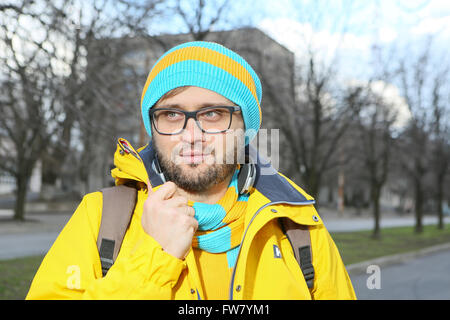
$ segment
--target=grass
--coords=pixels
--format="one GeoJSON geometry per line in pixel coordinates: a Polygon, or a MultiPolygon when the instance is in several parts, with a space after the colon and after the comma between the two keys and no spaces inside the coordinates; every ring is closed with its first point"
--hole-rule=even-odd
{"type": "Polygon", "coordinates": [[[44,256],[34,256],[32,257],[20,258],[16,259],[0,261],[0,300],[24,299],[31,284],[31,282],[44,256]]]}
{"type": "MultiPolygon", "coordinates": [[[[414,234],[413,227],[404,227],[386,228],[381,230],[381,240],[375,240],[371,238],[372,231],[345,232],[333,233],[331,234],[339,250],[345,265],[347,265],[384,256],[412,251],[432,246],[443,243],[450,242],[450,224],[447,224],[443,230],[438,230],[435,225],[428,225],[424,227],[422,234],[414,234]]],[[[10,260],[0,261],[0,300],[20,299],[24,299],[27,293],[33,278],[44,256],[29,257],[10,260]]]]}
{"type": "Polygon", "coordinates": [[[381,238],[378,240],[372,239],[372,231],[365,231],[330,233],[339,250],[345,265],[351,264],[389,255],[409,252],[444,243],[450,242],[450,224],[446,224],[443,230],[439,230],[436,225],[427,225],[423,227],[423,232],[420,234],[414,234],[414,227],[403,227],[385,228],[381,230],[381,238]]]}

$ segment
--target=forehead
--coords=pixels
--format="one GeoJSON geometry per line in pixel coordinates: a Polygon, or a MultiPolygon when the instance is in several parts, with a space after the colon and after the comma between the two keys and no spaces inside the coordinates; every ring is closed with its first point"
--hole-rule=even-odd
{"type": "Polygon", "coordinates": [[[234,103],[225,97],[213,91],[204,88],[189,86],[191,87],[186,87],[174,89],[174,90],[160,99],[154,107],[173,107],[195,109],[200,108],[205,106],[209,106],[222,105],[231,106],[235,105],[234,103]]]}

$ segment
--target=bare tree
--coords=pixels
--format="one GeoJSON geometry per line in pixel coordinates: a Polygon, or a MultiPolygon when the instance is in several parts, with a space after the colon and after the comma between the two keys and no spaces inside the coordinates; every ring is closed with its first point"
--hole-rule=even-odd
{"type": "Polygon", "coordinates": [[[443,204],[445,196],[445,190],[449,190],[445,186],[446,176],[449,171],[450,163],[450,128],[449,107],[448,102],[450,98],[450,93],[448,84],[450,79],[449,67],[443,69],[434,76],[432,87],[432,102],[433,114],[431,122],[431,142],[432,140],[431,170],[433,175],[434,187],[433,195],[437,206],[438,222],[438,229],[444,229],[443,208],[443,204]]]}
{"type": "Polygon", "coordinates": [[[190,1],[186,8],[186,1],[177,0],[175,6],[175,11],[180,17],[192,36],[194,40],[199,41],[204,40],[208,34],[222,18],[224,10],[229,6],[229,0],[213,1],[197,0],[195,4],[190,1]],[[211,10],[208,5],[213,3],[213,9],[211,10]]]}
{"type": "Polygon", "coordinates": [[[294,177],[299,177],[307,192],[318,199],[324,176],[328,171],[338,169],[339,165],[348,161],[349,153],[339,149],[340,143],[351,120],[352,113],[344,101],[344,88],[340,85],[339,74],[339,49],[346,31],[350,23],[349,14],[360,9],[349,2],[342,2],[337,8],[324,1],[309,2],[309,8],[299,8],[299,21],[308,24],[311,29],[307,28],[299,41],[303,47],[302,52],[298,52],[295,77],[289,80],[293,83],[292,103],[280,103],[283,117],[279,119],[280,127],[290,146],[291,153],[289,173],[294,177]],[[326,25],[330,32],[341,35],[334,45],[323,47],[317,44],[314,32],[309,34],[308,30],[319,30],[326,25]],[[336,9],[340,14],[333,13],[336,9]]]}
{"type": "MultiPolygon", "coordinates": [[[[127,97],[115,94],[117,87],[132,83],[130,75],[126,76],[118,71],[117,65],[123,65],[123,47],[121,52],[109,52],[105,49],[102,59],[88,59],[89,50],[94,44],[98,47],[101,39],[106,39],[103,43],[110,43],[112,38],[131,35],[137,30],[144,29],[146,24],[158,10],[156,6],[164,2],[160,0],[149,1],[142,5],[138,2],[123,0],[98,0],[89,3],[74,0],[55,3],[49,0],[33,1],[25,0],[9,5],[1,5],[0,42],[2,47],[1,60],[1,103],[3,116],[0,122],[0,142],[6,151],[0,154],[2,170],[11,173],[17,180],[15,219],[24,219],[24,204],[30,175],[38,159],[42,159],[43,181],[44,188],[55,183],[66,163],[67,156],[72,153],[74,133],[72,129],[77,128],[76,150],[85,157],[92,156],[94,143],[100,138],[102,129],[110,133],[121,114],[127,112],[128,103],[121,111],[120,105],[127,97]]],[[[85,176],[89,176],[91,161],[81,161],[86,164],[85,176]]]]}
{"type": "Polygon", "coordinates": [[[412,50],[407,50],[408,54],[399,61],[399,70],[400,87],[403,95],[410,110],[411,118],[407,127],[401,137],[404,142],[402,145],[404,155],[401,159],[404,169],[412,184],[414,192],[415,215],[416,219],[415,232],[420,234],[423,230],[423,225],[422,220],[423,216],[424,204],[426,197],[425,178],[430,170],[430,131],[429,122],[432,103],[430,96],[430,81],[433,70],[430,69],[430,62],[432,58],[431,43],[431,39],[428,39],[428,43],[424,45],[422,51],[415,55],[412,50]]]}
{"type": "Polygon", "coordinates": [[[370,81],[367,86],[357,86],[351,89],[347,98],[348,104],[354,111],[357,114],[356,121],[358,135],[354,139],[356,149],[360,151],[354,153],[356,157],[361,157],[364,168],[363,178],[369,185],[374,221],[373,238],[380,238],[380,200],[382,189],[386,182],[388,177],[389,167],[393,144],[392,133],[392,128],[397,116],[396,106],[386,100],[384,94],[387,83],[379,81],[376,82],[377,85],[381,84],[382,86],[378,92],[374,92],[373,87],[374,83],[370,81]]]}
{"type": "Polygon", "coordinates": [[[106,140],[110,142],[106,151],[113,153],[115,132],[117,128],[117,119],[129,113],[136,114],[136,104],[137,96],[127,95],[131,88],[137,86],[138,76],[124,72],[130,71],[124,58],[131,50],[128,39],[146,31],[146,26],[150,20],[161,13],[164,1],[160,0],[147,1],[144,3],[125,0],[95,0],[88,4],[82,1],[72,0],[63,29],[64,39],[71,50],[70,59],[66,62],[71,70],[65,78],[63,102],[65,106],[66,114],[61,138],[56,140],[44,157],[43,174],[44,193],[54,194],[56,178],[60,178],[68,155],[74,147],[72,141],[74,127],[76,126],[82,147],[77,163],[77,167],[73,166],[72,170],[77,170],[85,191],[91,190],[88,180],[92,170],[99,169],[92,166],[99,157],[95,157],[95,146],[106,140]]]}
{"type": "Polygon", "coordinates": [[[2,116],[0,120],[2,135],[0,139],[1,148],[0,159],[0,168],[15,177],[16,183],[16,200],[14,214],[14,220],[24,220],[24,206],[29,182],[32,171],[36,163],[54,137],[59,134],[64,115],[60,99],[62,95],[61,84],[63,80],[57,68],[57,44],[53,40],[59,38],[55,28],[62,22],[64,5],[58,8],[52,5],[42,6],[25,0],[15,6],[3,8],[0,29],[2,52],[1,57],[1,104],[2,116]]]}

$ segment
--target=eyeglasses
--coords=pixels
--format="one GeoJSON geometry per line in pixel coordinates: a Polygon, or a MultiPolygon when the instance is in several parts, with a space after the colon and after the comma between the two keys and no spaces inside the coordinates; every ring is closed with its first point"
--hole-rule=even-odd
{"type": "Polygon", "coordinates": [[[163,135],[175,135],[180,133],[185,129],[187,122],[190,118],[193,118],[200,129],[205,133],[221,133],[230,129],[233,113],[242,109],[238,106],[213,106],[200,109],[196,111],[190,112],[172,108],[158,108],[149,110],[149,116],[157,132],[163,135]]]}

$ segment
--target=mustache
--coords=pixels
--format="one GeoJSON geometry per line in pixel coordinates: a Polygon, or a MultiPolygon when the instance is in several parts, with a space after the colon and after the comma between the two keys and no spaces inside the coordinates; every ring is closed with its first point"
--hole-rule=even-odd
{"type": "Polygon", "coordinates": [[[172,150],[172,157],[187,155],[214,155],[215,153],[215,149],[213,145],[204,146],[200,144],[195,145],[189,144],[184,144],[180,143],[175,146],[172,150]]]}

